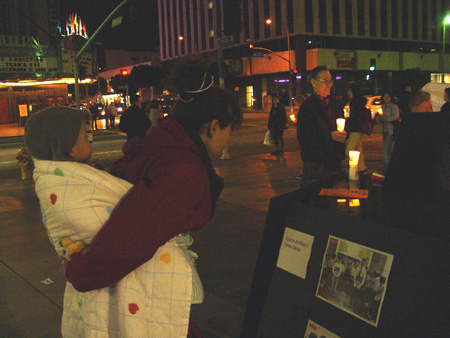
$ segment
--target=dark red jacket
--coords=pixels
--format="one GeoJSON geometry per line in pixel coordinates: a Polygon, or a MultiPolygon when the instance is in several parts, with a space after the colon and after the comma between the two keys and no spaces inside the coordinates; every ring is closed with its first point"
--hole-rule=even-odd
{"type": "Polygon", "coordinates": [[[110,218],[99,232],[90,247],[89,253],[85,256],[74,254],[67,267],[66,276],[78,291],[84,292],[109,286],[117,282],[142,264],[151,259],[158,248],[171,238],[181,233],[204,228],[212,215],[215,204],[223,187],[223,182],[215,173],[200,137],[196,135],[189,136],[183,127],[172,118],[167,118],[156,127],[152,128],[145,137],[132,139],[123,147],[124,157],[114,164],[110,171],[113,174],[126,180],[135,185],[114,210],[110,218]]]}

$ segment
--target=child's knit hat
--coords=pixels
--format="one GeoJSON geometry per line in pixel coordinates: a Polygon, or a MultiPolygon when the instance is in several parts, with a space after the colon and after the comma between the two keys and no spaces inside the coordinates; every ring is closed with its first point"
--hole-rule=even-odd
{"type": "Polygon", "coordinates": [[[39,160],[68,161],[72,160],[69,153],[75,145],[82,126],[86,121],[86,111],[68,107],[58,106],[41,110],[31,116],[25,124],[25,131],[24,140],[33,157],[39,160]]]}

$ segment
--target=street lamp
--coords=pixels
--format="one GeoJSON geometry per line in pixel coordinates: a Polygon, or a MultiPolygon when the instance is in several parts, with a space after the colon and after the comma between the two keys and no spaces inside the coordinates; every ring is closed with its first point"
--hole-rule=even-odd
{"type": "MultiPolygon", "coordinates": [[[[198,50],[196,41],[193,40],[188,37],[186,37],[187,40],[192,42],[194,46],[194,54],[197,54],[198,50]]],[[[181,35],[177,38],[181,41],[182,41],[186,38],[185,37],[181,35]]]]}
{"type": "MultiPolygon", "coordinates": [[[[288,51],[288,58],[289,72],[289,76],[290,78],[291,76],[291,71],[292,71],[291,67],[290,38],[289,28],[288,24],[282,21],[280,22],[286,26],[287,39],[288,51]]],[[[292,83],[291,78],[289,80],[289,94],[290,110],[291,115],[293,112],[292,93],[292,83]]],[[[272,22],[272,20],[270,18],[265,20],[266,24],[270,25],[272,22]]]]}
{"type": "Polygon", "coordinates": [[[450,15],[448,15],[444,18],[443,25],[443,36],[442,61],[442,83],[445,83],[445,81],[444,77],[445,73],[444,62],[445,56],[446,30],[446,25],[450,24],[450,15]]]}

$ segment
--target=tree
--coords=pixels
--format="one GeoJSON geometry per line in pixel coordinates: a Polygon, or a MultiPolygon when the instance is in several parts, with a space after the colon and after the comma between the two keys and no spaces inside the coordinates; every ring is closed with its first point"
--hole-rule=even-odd
{"type": "Polygon", "coordinates": [[[137,88],[145,88],[154,87],[160,85],[162,80],[163,74],[162,69],[158,67],[154,66],[144,65],[140,65],[133,67],[133,68],[130,74],[130,82],[134,84],[137,88]]]}
{"type": "Polygon", "coordinates": [[[127,88],[128,90],[128,95],[133,95],[137,93],[139,89],[139,88],[129,81],[128,80],[128,76],[124,76],[120,74],[116,75],[110,79],[109,83],[110,85],[113,89],[115,93],[120,93],[124,95],[124,96],[127,95],[127,88]]]}

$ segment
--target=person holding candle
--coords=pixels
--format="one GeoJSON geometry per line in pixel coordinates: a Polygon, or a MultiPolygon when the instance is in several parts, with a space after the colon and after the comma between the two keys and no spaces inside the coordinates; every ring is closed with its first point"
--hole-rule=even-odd
{"type": "Polygon", "coordinates": [[[359,86],[355,84],[349,86],[348,92],[349,102],[349,116],[346,122],[346,126],[345,128],[348,134],[348,137],[346,145],[346,152],[347,158],[351,150],[359,151],[360,153],[358,165],[358,170],[359,174],[363,174],[367,169],[365,164],[364,159],[362,148],[362,139],[364,134],[360,126],[361,121],[364,120],[365,116],[366,106],[367,100],[362,94],[359,86]]]}
{"type": "Polygon", "coordinates": [[[397,105],[392,102],[393,95],[389,92],[385,92],[382,97],[383,99],[382,109],[383,113],[381,122],[382,122],[383,149],[383,162],[384,166],[383,170],[380,170],[380,173],[384,175],[386,173],[390,160],[392,153],[392,149],[394,142],[394,130],[400,116],[399,109],[397,105]]]}
{"type": "Polygon", "coordinates": [[[313,89],[313,94],[306,99],[301,106],[298,113],[297,132],[297,138],[301,148],[301,157],[303,161],[303,176],[302,185],[304,186],[315,182],[333,172],[338,172],[342,170],[342,161],[345,157],[345,142],[347,134],[345,131],[339,132],[336,125],[336,119],[343,116],[343,112],[336,109],[334,101],[330,94],[333,83],[331,75],[326,66],[319,66],[312,70],[310,75],[310,79],[313,89]]]}

